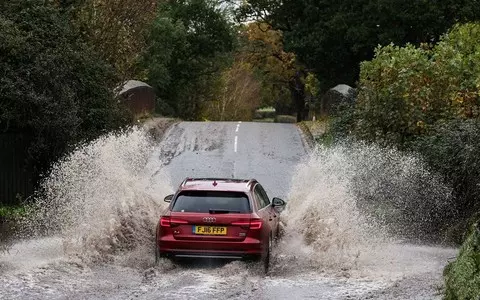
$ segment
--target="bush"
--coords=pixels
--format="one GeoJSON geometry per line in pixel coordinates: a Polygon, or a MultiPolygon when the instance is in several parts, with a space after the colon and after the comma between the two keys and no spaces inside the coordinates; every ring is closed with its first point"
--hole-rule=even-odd
{"type": "Polygon", "coordinates": [[[112,68],[101,60],[84,44],[70,24],[68,16],[48,1],[34,0],[13,0],[0,3],[0,69],[4,71],[0,81],[0,131],[14,132],[21,136],[25,136],[32,141],[28,148],[29,160],[33,164],[38,174],[48,168],[49,164],[67,151],[70,146],[80,141],[94,138],[103,133],[126,123],[128,118],[113,96],[113,89],[117,81],[112,68]]]}
{"type": "Polygon", "coordinates": [[[431,70],[432,64],[429,57],[429,52],[411,45],[400,47],[390,45],[385,47],[377,48],[375,57],[372,61],[361,63],[360,86],[356,112],[358,116],[355,131],[356,135],[364,139],[389,144],[400,145],[409,140],[415,135],[421,134],[428,119],[437,119],[440,113],[436,107],[427,102],[431,99],[439,99],[431,85],[427,84],[432,78],[431,70]]]}
{"type": "MultiPolygon", "coordinates": [[[[469,219],[475,211],[480,211],[480,127],[478,119],[480,115],[480,46],[477,42],[480,38],[480,23],[470,23],[454,26],[435,47],[424,45],[417,47],[410,45],[398,47],[393,45],[377,48],[375,58],[371,61],[362,63],[361,68],[359,93],[352,123],[348,113],[331,127],[338,128],[341,133],[345,133],[344,127],[350,127],[355,137],[362,139],[421,153],[432,170],[441,174],[447,183],[452,185],[455,200],[453,209],[460,213],[454,221],[457,225],[448,229],[452,232],[467,228],[469,219]]],[[[443,226],[447,225],[453,220],[445,220],[443,226]]],[[[459,233],[455,241],[460,241],[462,237],[459,233]]]]}
{"type": "Polygon", "coordinates": [[[446,120],[454,118],[473,118],[479,116],[480,58],[480,46],[477,42],[480,38],[480,24],[472,23],[456,26],[444,36],[439,44],[432,48],[424,45],[417,47],[410,45],[402,47],[392,45],[376,48],[374,60],[361,63],[358,102],[356,111],[357,117],[355,128],[355,134],[359,137],[364,139],[402,146],[411,141],[417,136],[426,133],[430,127],[440,120],[446,120]]]}
{"type": "Polygon", "coordinates": [[[346,102],[336,107],[336,113],[332,115],[332,117],[329,122],[329,126],[327,134],[324,138],[324,140],[332,140],[329,142],[333,142],[345,139],[351,134],[354,127],[355,121],[355,102],[349,103],[346,102]]]}
{"type": "Polygon", "coordinates": [[[480,299],[480,229],[477,222],[476,226],[472,226],[471,232],[461,248],[458,256],[455,261],[449,264],[444,271],[445,284],[446,288],[445,297],[446,300],[457,300],[480,299]]]}
{"type": "Polygon", "coordinates": [[[4,206],[0,205],[0,222],[2,219],[9,220],[14,220],[20,218],[26,214],[26,210],[25,207],[21,206],[4,206]]]}
{"type": "Polygon", "coordinates": [[[460,220],[467,220],[473,212],[480,211],[480,120],[463,120],[458,119],[447,122],[440,123],[430,129],[428,134],[419,137],[408,146],[413,150],[421,153],[429,165],[435,170],[443,175],[446,180],[452,184],[456,201],[456,209],[460,214],[460,220]]]}
{"type": "Polygon", "coordinates": [[[297,120],[295,116],[287,115],[279,115],[275,117],[274,122],[277,123],[296,123],[297,120]]]}

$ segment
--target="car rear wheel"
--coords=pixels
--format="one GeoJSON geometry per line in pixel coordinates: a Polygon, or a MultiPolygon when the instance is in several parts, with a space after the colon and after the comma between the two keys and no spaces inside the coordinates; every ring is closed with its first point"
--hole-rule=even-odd
{"type": "Polygon", "coordinates": [[[262,262],[262,266],[265,274],[268,273],[270,265],[271,254],[273,246],[273,242],[272,235],[270,234],[268,242],[268,246],[266,250],[266,252],[261,262],[262,262]]]}
{"type": "Polygon", "coordinates": [[[160,260],[160,253],[157,245],[155,242],[155,264],[158,264],[160,260]]]}
{"type": "MultiPolygon", "coordinates": [[[[160,261],[162,256],[159,249],[158,244],[158,239],[157,234],[154,242],[155,252],[155,263],[157,266],[160,261]]],[[[158,230],[155,231],[158,232],[158,230]]]]}

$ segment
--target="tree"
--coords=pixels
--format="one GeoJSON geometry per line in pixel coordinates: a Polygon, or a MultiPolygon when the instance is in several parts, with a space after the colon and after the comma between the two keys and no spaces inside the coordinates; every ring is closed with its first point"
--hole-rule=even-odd
{"type": "Polygon", "coordinates": [[[120,77],[123,81],[135,77],[141,71],[137,68],[139,60],[145,49],[147,33],[156,15],[157,0],[55,0],[56,4],[67,13],[70,14],[73,23],[81,34],[83,39],[89,43],[102,58],[113,66],[120,77]]]}
{"type": "Polygon", "coordinates": [[[219,82],[220,86],[217,97],[214,99],[205,103],[204,113],[208,120],[214,120],[223,121],[232,120],[243,120],[245,121],[252,120],[255,109],[260,105],[260,83],[255,77],[253,68],[250,64],[238,59],[230,68],[224,71],[219,82]]]}
{"type": "Polygon", "coordinates": [[[170,1],[160,4],[157,16],[149,35],[149,43],[142,64],[146,71],[147,80],[156,90],[159,100],[159,109],[162,114],[174,115],[187,119],[199,119],[202,105],[206,101],[213,99],[215,92],[213,83],[220,72],[227,66],[228,56],[233,49],[235,40],[232,26],[220,8],[217,7],[215,2],[207,0],[184,0],[180,1],[170,1]]]}
{"type": "Polygon", "coordinates": [[[404,47],[390,45],[377,48],[374,60],[362,62],[359,84],[359,92],[356,110],[358,120],[355,130],[357,135],[365,139],[377,141],[381,140],[394,144],[403,145],[409,142],[417,136],[424,134],[439,122],[454,119],[478,118],[480,114],[480,96],[478,92],[480,85],[480,47],[478,43],[480,36],[480,23],[469,23],[455,26],[441,38],[440,42],[432,48],[427,45],[416,47],[410,44],[404,47]]]}
{"type": "Polygon", "coordinates": [[[262,104],[266,106],[270,105],[275,106],[277,113],[286,114],[297,113],[297,120],[301,122],[305,117],[305,79],[308,73],[302,65],[298,63],[296,57],[293,53],[285,51],[283,43],[283,35],[281,31],[273,30],[271,26],[265,23],[257,22],[251,22],[245,26],[242,32],[242,45],[239,51],[239,55],[254,66],[261,78],[263,91],[262,104]]]}
{"type": "Polygon", "coordinates": [[[363,0],[330,1],[294,0],[276,1],[270,0],[250,0],[242,2],[238,15],[244,19],[253,18],[272,25],[274,29],[283,31],[286,51],[294,52],[298,60],[310,70],[314,71],[321,83],[322,91],[338,83],[354,84],[359,75],[359,62],[373,58],[375,47],[380,44],[385,45],[389,44],[404,45],[409,42],[415,44],[436,41],[438,37],[455,23],[461,21],[476,20],[480,19],[480,7],[476,0],[409,1],[393,0],[383,0],[379,1],[363,0]]]}
{"type": "Polygon", "coordinates": [[[57,7],[40,0],[14,0],[0,3],[0,67],[2,74],[0,81],[0,132],[12,132],[31,141],[28,148],[29,162],[34,166],[37,175],[46,170],[52,162],[77,142],[94,138],[104,132],[115,128],[127,122],[124,112],[114,99],[112,90],[117,80],[112,69],[84,44],[70,25],[69,20],[57,7]]]}

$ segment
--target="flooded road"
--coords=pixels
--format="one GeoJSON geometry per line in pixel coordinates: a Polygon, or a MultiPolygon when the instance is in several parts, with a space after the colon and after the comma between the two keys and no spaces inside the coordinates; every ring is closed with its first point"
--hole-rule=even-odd
{"type": "Polygon", "coordinates": [[[0,254],[0,299],[157,299],[166,297],[173,299],[441,299],[442,269],[456,253],[455,249],[409,244],[388,236],[381,228],[371,225],[356,208],[355,197],[350,191],[350,161],[339,151],[327,155],[307,154],[299,130],[291,124],[224,123],[183,123],[173,126],[160,143],[154,143],[140,130],[133,130],[122,135],[113,135],[92,143],[58,164],[45,184],[48,188],[39,213],[30,222],[31,228],[42,228],[51,233],[48,237],[41,236],[16,241],[7,251],[0,254]],[[154,265],[153,236],[156,221],[165,205],[162,197],[172,192],[185,177],[215,177],[256,178],[265,187],[270,198],[278,196],[288,201],[287,209],[282,217],[286,225],[285,236],[275,249],[271,270],[266,276],[255,265],[242,262],[221,263],[205,261],[173,264],[169,260],[154,265]]]}

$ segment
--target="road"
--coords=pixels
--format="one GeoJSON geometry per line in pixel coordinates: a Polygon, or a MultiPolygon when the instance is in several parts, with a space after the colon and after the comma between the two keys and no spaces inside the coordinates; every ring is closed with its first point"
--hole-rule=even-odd
{"type": "MultiPolygon", "coordinates": [[[[67,180],[61,176],[52,181],[64,199],[82,196],[82,203],[93,203],[93,210],[87,205],[61,211],[73,211],[82,217],[81,225],[76,224],[69,215],[69,225],[62,227],[61,233],[54,236],[15,241],[8,252],[0,254],[0,299],[161,299],[311,299],[440,299],[442,268],[457,252],[453,249],[432,246],[412,245],[390,240],[379,241],[377,245],[362,245],[346,231],[331,229],[328,242],[342,240],[342,247],[330,252],[323,247],[313,247],[304,241],[312,237],[303,229],[317,226],[316,219],[311,224],[303,223],[298,200],[291,202],[284,216],[287,226],[287,234],[275,250],[272,268],[269,274],[263,275],[255,265],[238,262],[226,264],[207,262],[188,264],[173,264],[167,260],[154,266],[152,242],[149,235],[154,225],[156,217],[164,206],[162,197],[175,189],[185,177],[215,177],[256,178],[266,189],[269,197],[277,196],[290,201],[294,191],[312,191],[308,197],[323,199],[315,187],[315,173],[299,175],[296,170],[299,166],[313,168],[305,164],[308,156],[299,129],[291,124],[245,123],[238,122],[208,123],[183,122],[173,126],[159,144],[152,146],[141,138],[141,134],[137,132],[99,142],[60,167],[76,179],[83,172],[81,179],[67,180]],[[113,251],[112,245],[120,245],[118,236],[130,238],[129,250],[113,251]],[[81,234],[82,247],[72,247],[66,236],[73,233],[81,234]],[[141,167],[135,149],[143,149],[145,160],[141,167]],[[90,157],[93,163],[89,165],[82,161],[90,157]],[[120,210],[121,219],[112,215],[120,210]],[[135,171],[129,171],[133,164],[135,171]]],[[[343,209],[341,196],[335,207],[343,209]]],[[[315,216],[326,220],[330,216],[315,216]]],[[[317,237],[317,245],[324,240],[317,237]]],[[[349,211],[346,217],[353,218],[349,211]]]]}

